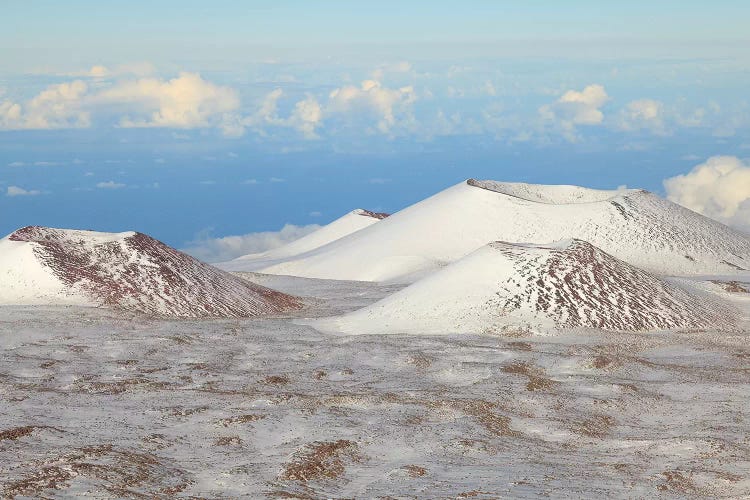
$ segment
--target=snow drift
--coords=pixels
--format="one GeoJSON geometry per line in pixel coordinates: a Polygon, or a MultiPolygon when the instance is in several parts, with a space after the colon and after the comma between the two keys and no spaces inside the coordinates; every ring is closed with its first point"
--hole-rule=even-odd
{"type": "Polygon", "coordinates": [[[137,232],[107,233],[30,226],[18,230],[0,241],[0,304],[67,304],[110,307],[149,314],[180,317],[247,317],[279,313],[301,307],[301,302],[296,298],[249,282],[201,262],[146,235],[137,232]]]}
{"type": "Polygon", "coordinates": [[[314,232],[280,247],[261,253],[245,255],[227,262],[216,264],[219,268],[229,271],[252,271],[270,266],[283,260],[309,252],[369,226],[389,216],[389,214],[369,211],[362,209],[356,209],[314,232]]]}
{"type": "Polygon", "coordinates": [[[552,186],[471,180],[456,185],[390,216],[384,220],[315,249],[255,270],[268,273],[330,279],[410,282],[459,259],[492,241],[540,243],[576,238],[588,241],[605,251],[629,263],[659,274],[672,275],[723,274],[750,269],[750,237],[644,190],[596,190],[573,186],[552,186]]]}
{"type": "Polygon", "coordinates": [[[543,333],[558,329],[592,328],[619,331],[650,331],[674,329],[734,328],[736,312],[700,292],[663,279],[626,263],[581,240],[569,240],[550,245],[527,245],[493,242],[440,271],[368,307],[340,317],[314,321],[313,325],[324,330],[335,330],[347,333],[509,333],[531,330],[543,333]]]}

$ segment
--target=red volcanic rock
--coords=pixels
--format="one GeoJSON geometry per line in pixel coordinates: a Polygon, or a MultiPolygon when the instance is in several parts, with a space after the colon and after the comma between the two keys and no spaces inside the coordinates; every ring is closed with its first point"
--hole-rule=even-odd
{"type": "Polygon", "coordinates": [[[14,242],[25,242],[33,246],[33,252],[39,265],[47,269],[70,295],[82,296],[90,300],[91,305],[104,306],[155,315],[182,317],[249,317],[282,313],[303,307],[299,299],[247,281],[202,262],[142,233],[133,232],[113,234],[30,226],[13,232],[8,239],[14,242]]]}
{"type": "Polygon", "coordinates": [[[515,272],[503,287],[514,292],[509,295],[499,294],[497,305],[501,308],[510,311],[522,304],[553,320],[556,326],[568,328],[585,327],[609,330],[636,331],[732,327],[734,323],[733,314],[726,309],[710,302],[707,298],[624,262],[581,240],[572,240],[568,245],[549,248],[543,258],[539,258],[539,250],[545,251],[544,246],[537,245],[532,252],[522,246],[499,242],[489,244],[514,263],[515,272]]]}
{"type": "Polygon", "coordinates": [[[359,215],[364,216],[371,217],[380,220],[384,219],[390,216],[390,214],[381,212],[373,212],[368,210],[362,209],[360,209],[358,213],[359,215]]]}
{"type": "Polygon", "coordinates": [[[541,333],[580,328],[615,331],[720,330],[732,331],[738,329],[738,312],[731,305],[687,282],[663,278],[631,265],[582,240],[565,240],[543,245],[493,242],[435,273],[367,307],[337,318],[317,320],[319,328],[353,333],[408,333],[423,334],[458,333],[523,334],[529,331],[541,333]]]}

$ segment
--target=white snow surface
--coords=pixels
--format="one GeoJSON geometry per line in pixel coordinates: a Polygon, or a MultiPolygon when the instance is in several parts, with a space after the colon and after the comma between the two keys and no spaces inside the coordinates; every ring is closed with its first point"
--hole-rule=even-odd
{"type": "Polygon", "coordinates": [[[266,273],[328,279],[398,282],[409,283],[467,255],[492,241],[541,243],[574,238],[588,241],[602,250],[638,267],[664,275],[730,274],[750,267],[750,237],[646,191],[630,189],[603,191],[571,186],[550,186],[470,180],[456,185],[390,216],[386,219],[315,249],[256,270],[266,273]]]}
{"type": "Polygon", "coordinates": [[[660,331],[671,329],[735,328],[738,311],[723,301],[692,286],[673,283],[623,262],[580,240],[568,240],[549,245],[512,244],[495,241],[441,270],[370,306],[340,317],[314,320],[309,323],[320,329],[355,334],[429,334],[526,332],[549,333],[563,329],[592,328],[620,331],[660,331]]]}
{"type": "MultiPolygon", "coordinates": [[[[84,307],[0,306],[0,498],[407,498],[411,499],[582,498],[748,498],[750,494],[750,423],[750,330],[641,333],[595,330],[546,336],[510,332],[506,335],[332,335],[293,323],[293,318],[169,319],[84,307]]],[[[363,307],[394,292],[400,286],[249,274],[248,278],[289,294],[313,297],[315,306],[297,314],[329,316],[363,307]]],[[[750,292],[726,292],[710,286],[750,310],[750,292]]],[[[750,275],[740,284],[750,291],[750,275]]]]}
{"type": "Polygon", "coordinates": [[[215,264],[218,268],[230,271],[252,271],[269,266],[286,259],[307,253],[378,222],[385,214],[374,213],[363,209],[356,209],[305,236],[280,247],[265,252],[245,255],[230,261],[215,264]]]}
{"type": "Polygon", "coordinates": [[[184,317],[243,317],[277,313],[301,307],[302,303],[295,298],[249,282],[201,262],[145,235],[133,232],[107,233],[28,226],[0,240],[0,304],[25,305],[77,305],[115,308],[154,315],[184,317]]]}

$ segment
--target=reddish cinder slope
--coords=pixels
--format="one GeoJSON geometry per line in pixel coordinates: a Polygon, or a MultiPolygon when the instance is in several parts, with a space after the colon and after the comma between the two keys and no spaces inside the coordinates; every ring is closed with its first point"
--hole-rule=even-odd
{"type": "MultiPolygon", "coordinates": [[[[6,247],[16,246],[14,256],[20,249],[28,253],[29,248],[18,248],[25,245],[31,247],[33,259],[25,258],[23,265],[30,268],[30,263],[40,268],[27,270],[29,275],[46,275],[45,285],[56,290],[38,291],[45,297],[58,296],[78,299],[70,302],[110,307],[155,315],[181,317],[249,317],[281,313],[302,307],[300,299],[249,282],[197,260],[142,233],[102,233],[29,226],[12,233],[3,243],[6,247]]],[[[40,303],[39,296],[25,298],[23,294],[31,288],[17,282],[1,284],[18,289],[16,303],[40,303]]],[[[7,294],[3,301],[8,302],[11,295],[7,294]]]]}
{"type": "Polygon", "coordinates": [[[646,331],[736,328],[737,311],[691,286],[657,276],[618,259],[582,240],[568,240],[546,245],[516,244],[493,242],[451,265],[368,307],[340,317],[318,320],[316,327],[350,333],[497,333],[530,329],[542,333],[563,329],[591,328],[615,331],[646,331]]]}

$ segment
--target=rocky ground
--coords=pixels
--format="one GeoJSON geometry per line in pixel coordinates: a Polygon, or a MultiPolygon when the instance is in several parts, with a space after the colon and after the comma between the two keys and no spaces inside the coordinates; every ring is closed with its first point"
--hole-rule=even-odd
{"type": "MultiPolygon", "coordinates": [[[[709,331],[649,334],[581,333],[550,336],[334,336],[295,323],[295,318],[236,320],[156,320],[90,308],[0,307],[0,497],[122,497],[369,498],[628,497],[740,497],[750,495],[750,332],[720,334],[709,331]]],[[[316,297],[304,315],[328,315],[358,308],[399,289],[394,286],[254,276],[264,284],[288,293],[316,297]]]]}

